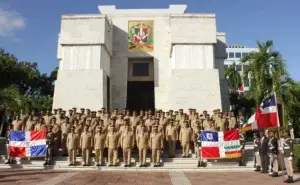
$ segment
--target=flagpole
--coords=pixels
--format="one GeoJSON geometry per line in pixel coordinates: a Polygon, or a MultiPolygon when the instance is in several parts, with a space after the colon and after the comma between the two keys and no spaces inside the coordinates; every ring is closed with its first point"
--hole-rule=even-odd
{"type": "MultiPolygon", "coordinates": [[[[280,160],[282,171],[282,182],[284,182],[284,169],[283,160],[283,156],[281,152],[277,153],[281,155],[280,160]]],[[[276,111],[277,117],[278,132],[279,142],[280,140],[280,132],[281,134],[280,124],[278,112],[278,110],[276,111]]],[[[274,92],[275,99],[276,105],[276,109],[278,108],[277,105],[277,96],[275,90],[274,92]]]]}

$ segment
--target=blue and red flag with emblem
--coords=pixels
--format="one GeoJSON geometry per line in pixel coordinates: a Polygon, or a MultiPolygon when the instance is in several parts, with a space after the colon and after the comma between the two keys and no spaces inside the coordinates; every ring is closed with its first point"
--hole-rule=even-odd
{"type": "Polygon", "coordinates": [[[276,96],[274,95],[271,96],[263,100],[260,107],[256,110],[254,117],[255,118],[253,122],[252,123],[252,129],[264,129],[272,127],[278,127],[280,126],[279,122],[279,118],[278,114],[276,96]]]}
{"type": "Polygon", "coordinates": [[[9,156],[12,157],[18,157],[22,158],[29,157],[37,157],[46,156],[47,151],[47,147],[46,142],[47,133],[46,129],[41,129],[43,130],[31,131],[25,131],[27,132],[21,131],[11,131],[9,137],[9,156]]]}

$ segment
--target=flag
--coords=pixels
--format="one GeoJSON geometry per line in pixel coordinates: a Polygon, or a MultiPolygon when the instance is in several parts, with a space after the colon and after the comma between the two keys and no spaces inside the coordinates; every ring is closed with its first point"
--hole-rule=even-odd
{"type": "Polygon", "coordinates": [[[246,132],[252,130],[252,124],[251,123],[247,123],[245,124],[240,128],[240,132],[246,132]]]}
{"type": "Polygon", "coordinates": [[[12,157],[18,157],[22,158],[29,157],[34,157],[45,156],[47,151],[46,140],[47,133],[46,129],[41,129],[43,130],[33,131],[25,131],[27,132],[21,131],[11,131],[9,137],[9,155],[12,157]]]}
{"type": "Polygon", "coordinates": [[[229,158],[237,158],[241,156],[241,148],[240,141],[239,130],[229,130],[231,131],[217,132],[205,131],[201,131],[201,156],[205,159],[210,159],[229,158]]]}
{"type": "Polygon", "coordinates": [[[246,132],[252,130],[252,126],[255,122],[256,124],[255,115],[254,113],[247,121],[248,122],[241,127],[243,128],[240,128],[240,132],[246,132]]]}
{"type": "Polygon", "coordinates": [[[276,97],[277,96],[273,95],[269,97],[265,99],[264,99],[260,107],[258,108],[257,109],[254,116],[255,117],[255,121],[252,122],[252,129],[264,129],[272,127],[279,127],[279,121],[277,107],[276,97]]]}

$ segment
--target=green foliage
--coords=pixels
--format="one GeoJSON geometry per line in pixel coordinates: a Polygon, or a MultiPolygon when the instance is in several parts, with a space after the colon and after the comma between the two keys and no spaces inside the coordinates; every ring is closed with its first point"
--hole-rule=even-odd
{"type": "Polygon", "coordinates": [[[278,51],[274,51],[272,41],[269,40],[265,42],[257,42],[258,51],[254,51],[243,57],[241,61],[244,65],[244,71],[242,79],[249,76],[250,86],[250,90],[243,97],[234,91],[239,87],[241,80],[238,73],[235,69],[234,65],[226,70],[225,75],[227,77],[230,91],[230,102],[236,115],[239,113],[243,113],[247,117],[251,115],[260,104],[264,97],[272,92],[275,92],[279,103],[283,103],[284,121],[284,125],[286,128],[289,121],[292,122],[296,137],[300,137],[300,83],[290,78],[287,71],[284,59],[283,59],[278,51]]]}
{"type": "Polygon", "coordinates": [[[230,91],[229,98],[230,104],[232,105],[233,109],[234,115],[238,115],[240,114],[245,115],[246,118],[248,118],[251,116],[255,109],[255,100],[246,96],[247,95],[241,95],[237,92],[236,91],[232,91],[231,93],[230,91]]]}
{"type": "Polygon", "coordinates": [[[7,113],[12,114],[20,111],[20,109],[30,110],[34,109],[38,111],[41,110],[47,110],[51,109],[52,103],[52,98],[54,91],[54,86],[53,84],[56,79],[57,75],[58,68],[55,68],[50,75],[40,73],[37,63],[18,61],[16,57],[7,52],[0,48],[0,101],[4,101],[7,107],[6,109],[7,113]]]}
{"type": "MultiPolygon", "coordinates": [[[[273,41],[268,40],[264,43],[257,41],[258,51],[251,52],[247,55],[242,58],[242,63],[247,64],[247,66],[244,70],[244,76],[250,76],[251,87],[250,90],[250,95],[256,102],[257,107],[261,102],[267,93],[271,92],[275,92],[279,95],[282,95],[281,77],[287,74],[285,63],[279,52],[273,50],[273,41]]],[[[281,99],[281,96],[278,96],[278,99],[281,99]]]]}
{"type": "Polygon", "coordinates": [[[236,65],[234,62],[234,64],[230,66],[230,67],[226,69],[225,74],[226,79],[227,77],[229,89],[233,91],[237,90],[241,87],[242,83],[242,79],[240,73],[235,69],[236,65]]]}
{"type": "Polygon", "coordinates": [[[300,172],[300,144],[294,144],[293,147],[294,159],[293,163],[294,167],[294,170],[300,172]]]}

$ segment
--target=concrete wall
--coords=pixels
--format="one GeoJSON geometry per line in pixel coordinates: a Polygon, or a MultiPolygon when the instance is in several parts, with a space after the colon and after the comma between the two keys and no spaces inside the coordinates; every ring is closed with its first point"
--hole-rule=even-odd
{"type": "Polygon", "coordinates": [[[62,15],[61,28],[58,41],[58,51],[59,67],[58,76],[55,85],[55,91],[54,95],[53,108],[58,108],[69,109],[73,107],[81,108],[82,107],[97,110],[103,107],[107,107],[107,91],[106,80],[107,76],[110,76],[111,71],[110,60],[112,52],[112,26],[105,15],[62,15]]]}
{"type": "Polygon", "coordinates": [[[172,52],[172,68],[175,69],[214,69],[214,47],[211,43],[211,45],[191,44],[175,44],[177,45],[173,45],[172,52]]]}
{"type": "Polygon", "coordinates": [[[62,47],[62,57],[60,61],[60,69],[67,69],[71,70],[76,69],[102,69],[104,64],[100,62],[101,58],[101,54],[102,50],[101,49],[101,45],[66,45],[62,47]]]}
{"type": "Polygon", "coordinates": [[[73,107],[80,108],[89,108],[92,110],[100,110],[103,106],[106,107],[104,104],[104,96],[103,91],[104,93],[103,85],[104,81],[103,76],[104,75],[103,70],[99,69],[95,70],[62,70],[64,69],[58,71],[58,79],[55,83],[55,88],[53,108],[61,108],[67,110],[73,107]]]}
{"type": "Polygon", "coordinates": [[[188,43],[199,44],[209,44],[216,43],[216,23],[215,14],[185,14],[183,15],[171,15],[170,22],[172,39],[172,43],[175,44],[184,44],[188,43]]]}
{"type": "Polygon", "coordinates": [[[194,108],[200,111],[206,110],[210,112],[216,109],[221,109],[221,103],[220,84],[218,70],[212,69],[180,69],[172,70],[172,77],[170,83],[170,96],[169,100],[171,104],[172,109],[177,110],[181,108],[186,110],[190,108],[194,108]]]}
{"type": "Polygon", "coordinates": [[[68,109],[74,106],[87,106],[92,109],[96,110],[107,105],[107,94],[106,79],[108,75],[111,80],[111,108],[117,108],[122,109],[126,107],[127,95],[128,65],[128,59],[146,59],[153,58],[154,66],[155,96],[155,107],[163,110],[192,107],[210,109],[221,108],[220,87],[220,79],[221,74],[216,69],[215,45],[217,41],[216,22],[214,14],[183,14],[187,6],[177,6],[171,6],[167,9],[157,11],[153,10],[118,10],[113,6],[99,7],[100,12],[107,15],[68,15],[62,17],[61,33],[59,34],[58,55],[60,62],[60,68],[55,88],[54,107],[59,107],[68,109]],[[128,21],[132,21],[141,20],[154,20],[154,52],[128,52],[128,21]],[[183,91],[180,87],[181,83],[177,83],[175,79],[182,79],[184,85],[189,84],[196,87],[184,95],[183,91]],[[79,91],[69,96],[66,92],[66,88],[69,92],[72,89],[79,91]],[[201,97],[213,98],[215,103],[212,103],[206,99],[201,97]],[[76,81],[80,81],[79,85],[85,87],[81,91],[76,81]],[[193,97],[200,93],[201,98],[194,99],[193,97]],[[185,96],[187,103],[181,101],[185,96]],[[219,88],[215,87],[218,82],[219,88]],[[86,101],[83,97],[88,97],[86,101]]]}

